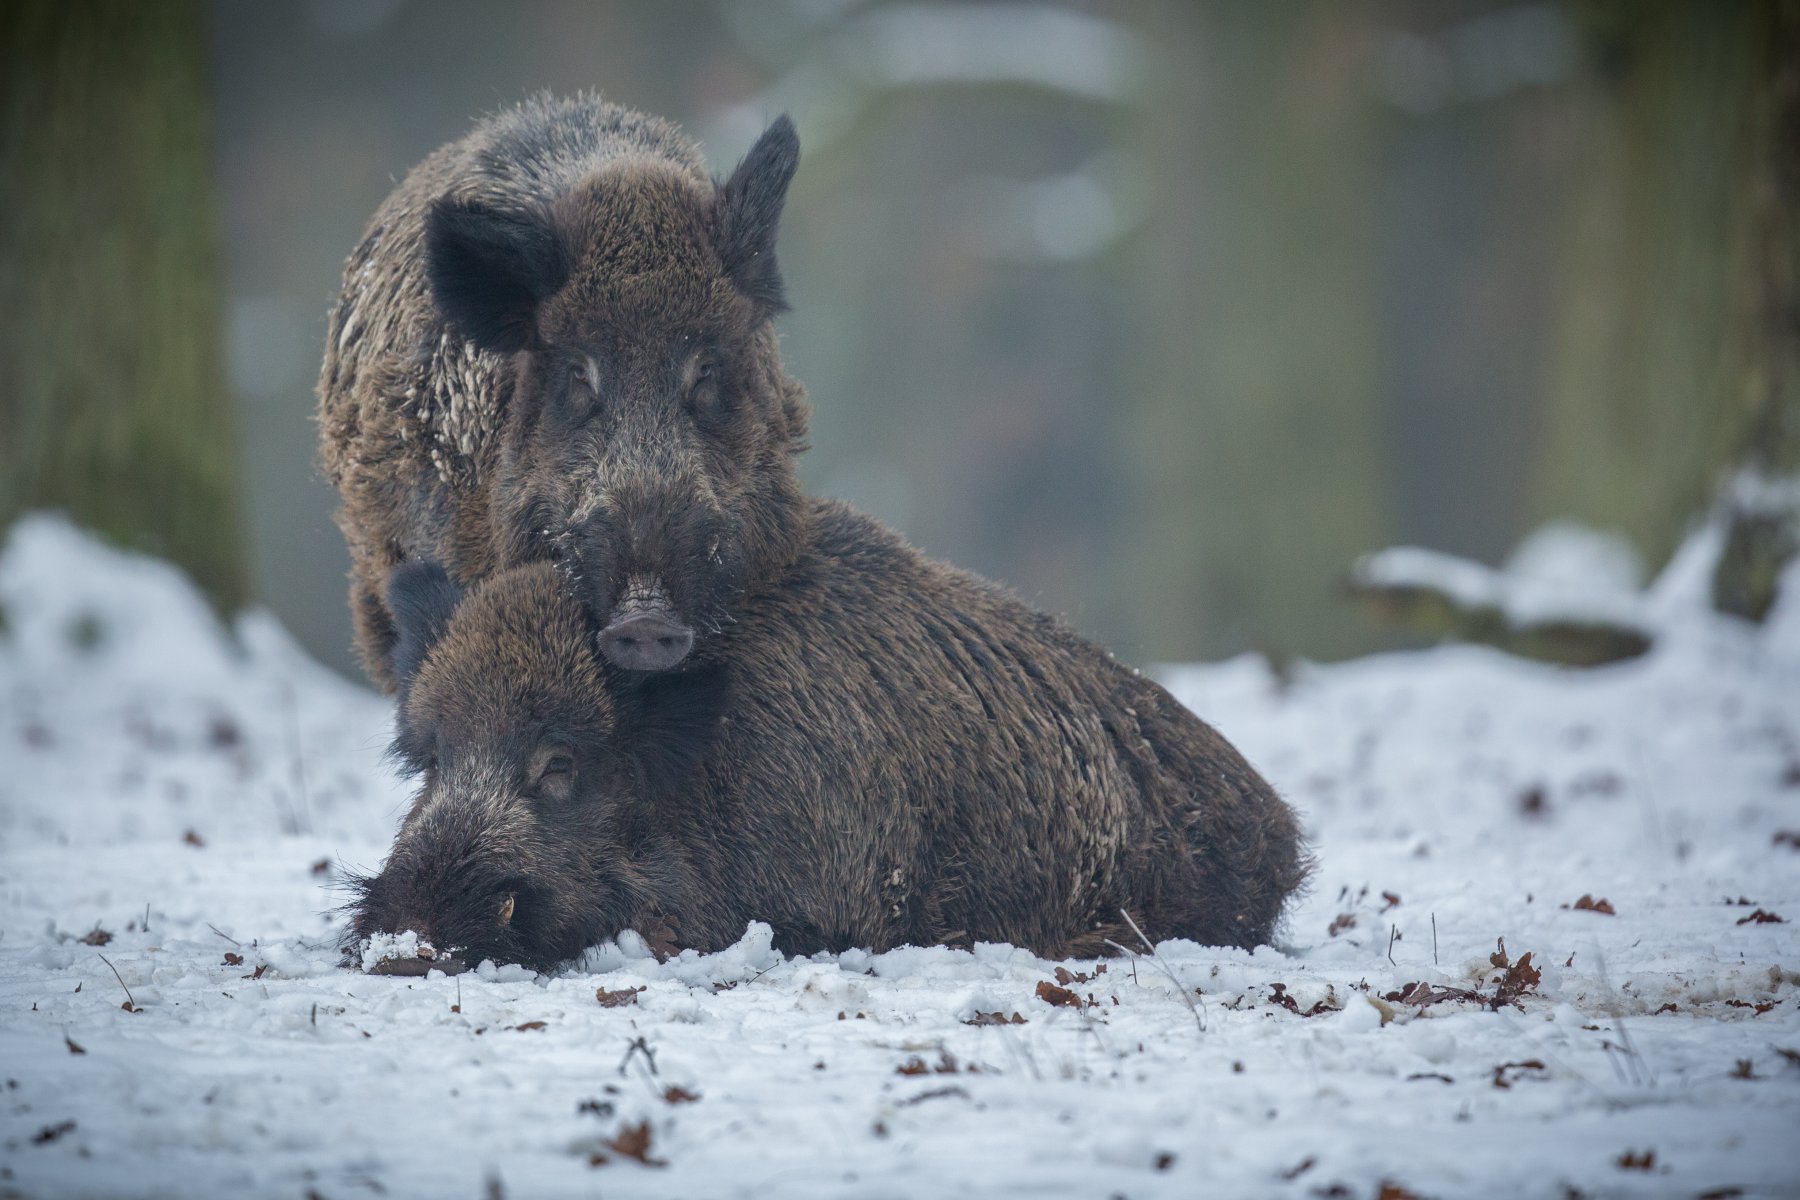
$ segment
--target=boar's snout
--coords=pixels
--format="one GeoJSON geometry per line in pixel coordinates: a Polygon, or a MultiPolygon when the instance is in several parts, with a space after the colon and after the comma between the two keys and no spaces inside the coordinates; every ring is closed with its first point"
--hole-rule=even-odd
{"type": "Polygon", "coordinates": [[[662,671],[679,664],[688,654],[694,639],[692,629],[657,613],[642,612],[613,621],[600,634],[600,651],[609,661],[622,668],[640,671],[662,671]]]}
{"type": "Polygon", "coordinates": [[[686,658],[694,643],[693,629],[683,621],[659,581],[634,581],[610,615],[610,619],[599,635],[599,651],[610,662],[624,669],[638,671],[662,671],[674,667],[686,658]]]}
{"type": "Polygon", "coordinates": [[[460,855],[449,859],[415,855],[405,846],[378,876],[359,882],[361,897],[354,910],[350,929],[360,941],[378,934],[417,933],[420,961],[381,962],[373,969],[380,974],[421,974],[434,967],[452,975],[487,958],[503,963],[531,959],[530,915],[534,907],[529,883],[518,875],[502,874],[460,855]]]}

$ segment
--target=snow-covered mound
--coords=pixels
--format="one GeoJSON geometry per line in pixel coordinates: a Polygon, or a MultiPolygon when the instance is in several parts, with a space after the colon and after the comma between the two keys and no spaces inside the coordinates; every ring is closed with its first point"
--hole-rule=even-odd
{"type": "Polygon", "coordinates": [[[1762,630],[1712,616],[1703,601],[1714,540],[1701,534],[1637,605],[1657,632],[1648,656],[1597,671],[1558,671],[1466,645],[1274,674],[1255,658],[1165,673],[1177,695],[1225,731],[1307,815],[1321,868],[1281,950],[1227,951],[1172,941],[1136,958],[1055,964],[1005,945],[782,959],[760,925],[725,953],[660,962],[630,936],[553,979],[493,964],[457,978],[369,977],[338,966],[332,864],[378,865],[406,796],[383,762],[389,705],[310,663],[266,615],[223,626],[169,567],[105,548],[52,517],[14,528],[0,569],[0,1195],[315,1196],[1332,1196],[1795,1195],[1800,1185],[1791,1138],[1800,1118],[1800,577],[1762,630]]]}
{"type": "Polygon", "coordinates": [[[1655,626],[1653,606],[1641,592],[1642,565],[1634,547],[1620,535],[1601,532],[1571,522],[1552,522],[1525,538],[1501,570],[1454,555],[1414,546],[1392,547],[1366,555],[1354,566],[1353,577],[1362,584],[1376,587],[1428,589],[1440,593],[1466,611],[1492,610],[1514,627],[1560,622],[1592,623],[1648,631],[1655,626]]]}

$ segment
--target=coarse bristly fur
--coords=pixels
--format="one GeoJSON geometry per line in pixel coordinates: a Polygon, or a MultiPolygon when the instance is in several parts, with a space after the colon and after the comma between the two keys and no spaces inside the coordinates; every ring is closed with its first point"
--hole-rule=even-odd
{"type": "Polygon", "coordinates": [[[1308,868],[1294,814],[1224,739],[1153,683],[996,586],[922,556],[873,520],[835,503],[812,505],[806,548],[774,586],[746,597],[709,663],[622,688],[576,640],[584,613],[547,567],[523,568],[495,577],[458,611],[410,687],[399,740],[403,755],[427,775],[423,792],[376,884],[409,901],[365,904],[355,932],[416,930],[469,956],[510,957],[541,968],[624,928],[708,951],[731,943],[751,919],[769,922],[786,953],[1003,940],[1052,956],[1106,954],[1108,941],[1135,941],[1120,913],[1127,910],[1151,936],[1248,947],[1266,943],[1308,868]],[[570,804],[547,805],[532,795],[533,763],[567,745],[580,745],[570,804]],[[502,940],[480,940],[462,914],[493,909],[500,893],[526,895],[541,912],[502,940]],[[572,734],[613,721],[631,735],[572,734]],[[679,765],[646,771],[647,747],[679,765]]]}
{"type": "Polygon", "coordinates": [[[320,381],[326,462],[345,499],[340,521],[353,550],[357,639],[372,676],[403,693],[400,751],[426,781],[386,867],[367,886],[358,931],[412,929],[542,966],[628,925],[704,949],[726,944],[753,918],[771,923],[784,950],[1005,939],[1047,953],[1091,953],[1124,936],[1123,908],[1152,935],[1247,947],[1266,941],[1309,868],[1294,814],[1223,738],[1148,680],[991,584],[925,558],[865,516],[801,496],[793,470],[808,418],[800,389],[783,372],[769,319],[785,304],[774,240],[799,146],[790,122],[776,120],[727,180],[708,180],[692,147],[667,123],[586,98],[535,101],[492,118],[418,167],[382,208],[347,271],[320,381]],[[614,633],[641,620],[689,636],[667,654],[620,655],[614,633]]]}
{"type": "Polygon", "coordinates": [[[403,561],[428,558],[464,585],[522,561],[562,560],[598,621],[651,617],[674,649],[638,658],[642,670],[670,668],[730,619],[735,598],[779,572],[795,556],[804,508],[792,461],[806,441],[804,392],[783,371],[770,318],[785,306],[774,238],[799,150],[791,121],[777,119],[728,178],[710,179],[694,147],[669,123],[585,96],[535,99],[495,115],[418,165],[378,210],[349,262],[330,321],[319,391],[323,467],[343,498],[338,518],[352,555],[351,605],[357,650],[370,677],[389,691],[397,685],[395,621],[383,591],[389,569],[403,561]]]}
{"type": "Polygon", "coordinates": [[[449,961],[470,965],[484,958],[548,968],[643,917],[660,897],[686,891],[685,855],[656,809],[683,785],[710,733],[724,695],[705,672],[673,675],[632,691],[630,701],[615,701],[594,651],[592,624],[562,575],[549,563],[526,566],[489,578],[462,597],[434,564],[406,564],[396,569],[388,591],[403,642],[422,652],[405,658],[392,758],[422,783],[382,870],[372,877],[350,879],[350,937],[356,941],[381,932],[417,932],[449,961]]]}

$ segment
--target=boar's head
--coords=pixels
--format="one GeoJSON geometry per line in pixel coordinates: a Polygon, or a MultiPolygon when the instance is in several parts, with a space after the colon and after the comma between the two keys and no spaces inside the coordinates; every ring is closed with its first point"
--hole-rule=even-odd
{"type": "Polygon", "coordinates": [[[722,702],[717,679],[702,671],[670,673],[615,702],[594,648],[592,622],[556,566],[540,562],[496,574],[462,595],[440,567],[415,561],[395,568],[388,591],[401,636],[394,655],[401,686],[393,756],[420,783],[418,793],[379,874],[352,882],[350,937],[414,931],[450,969],[489,959],[547,970],[628,926],[648,905],[665,910],[678,903],[688,877],[678,826],[676,792],[706,747],[722,702]]]}
{"type": "Polygon", "coordinates": [[[562,559],[601,631],[600,652],[617,667],[648,673],[670,669],[729,618],[733,597],[794,557],[802,506],[792,457],[805,446],[806,410],[802,392],[781,367],[771,319],[786,307],[775,255],[776,229],[799,154],[795,128],[785,116],[769,127],[729,179],[715,182],[666,157],[647,153],[608,158],[577,186],[532,211],[497,210],[471,194],[439,198],[426,216],[427,272],[436,306],[455,331],[484,350],[509,357],[510,378],[492,491],[499,560],[505,563],[562,559]]]}

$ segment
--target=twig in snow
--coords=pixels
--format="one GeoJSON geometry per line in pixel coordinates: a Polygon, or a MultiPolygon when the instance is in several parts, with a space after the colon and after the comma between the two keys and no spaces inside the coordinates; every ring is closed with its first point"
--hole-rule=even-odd
{"type": "MultiPolygon", "coordinates": [[[[1187,988],[1161,958],[1142,930],[1128,912],[1121,907],[1121,914],[1137,936],[1149,957],[1172,982],[1196,1021],[1198,1030],[1203,1033],[1207,1030],[1204,1015],[1187,988]]],[[[1107,944],[1133,958],[1135,980],[1135,966],[1136,952],[1110,939],[1106,939],[1107,944]]]]}
{"type": "Polygon", "coordinates": [[[641,1053],[648,1062],[649,1070],[652,1075],[657,1074],[654,1052],[647,1044],[644,1036],[639,1036],[630,1042],[626,1052],[619,1065],[618,1071],[622,1076],[625,1072],[626,1068],[636,1054],[641,1053]]]}
{"type": "Polygon", "coordinates": [[[208,928],[218,936],[229,942],[233,945],[241,948],[241,943],[231,937],[220,930],[212,923],[208,922],[208,928]]]}
{"type": "Polygon", "coordinates": [[[1434,966],[1439,966],[1437,933],[1435,919],[1435,910],[1431,914],[1431,922],[1433,942],[1433,952],[1434,966]]]}
{"type": "Polygon", "coordinates": [[[129,1012],[139,1011],[134,998],[114,965],[104,955],[100,954],[101,959],[112,971],[127,996],[125,1010],[129,1012]]]}
{"type": "Polygon", "coordinates": [[[1390,938],[1387,947],[1387,956],[1391,965],[1397,965],[1393,957],[1392,949],[1394,942],[1398,936],[1397,929],[1397,924],[1391,924],[1390,931],[1390,938]]]}

